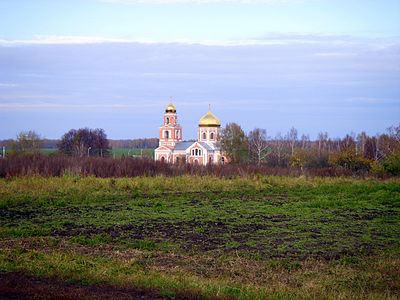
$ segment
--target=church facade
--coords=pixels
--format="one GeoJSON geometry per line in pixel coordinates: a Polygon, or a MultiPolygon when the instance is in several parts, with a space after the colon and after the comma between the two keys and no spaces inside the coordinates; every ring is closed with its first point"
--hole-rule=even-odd
{"type": "Polygon", "coordinates": [[[179,124],[175,105],[171,103],[166,107],[163,119],[163,124],[159,130],[159,147],[155,149],[155,160],[171,163],[188,163],[200,165],[217,164],[223,164],[227,160],[222,154],[219,141],[221,126],[220,120],[209,110],[199,121],[197,136],[197,140],[193,142],[182,142],[182,128],[179,124]]]}

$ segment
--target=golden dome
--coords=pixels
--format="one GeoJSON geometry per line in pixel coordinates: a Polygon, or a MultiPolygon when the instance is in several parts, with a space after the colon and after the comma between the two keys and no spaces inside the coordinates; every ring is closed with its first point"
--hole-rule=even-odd
{"type": "Polygon", "coordinates": [[[176,113],[176,108],[174,104],[172,104],[172,101],[169,105],[168,103],[168,107],[167,105],[165,112],[166,111],[167,114],[169,112],[176,113]]]}
{"type": "Polygon", "coordinates": [[[208,111],[199,121],[199,126],[202,127],[220,127],[221,125],[220,120],[210,111],[208,111]]]}

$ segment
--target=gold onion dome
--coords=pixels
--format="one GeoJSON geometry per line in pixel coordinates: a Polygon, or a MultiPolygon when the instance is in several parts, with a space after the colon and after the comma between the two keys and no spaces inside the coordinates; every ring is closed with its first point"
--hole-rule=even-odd
{"type": "Polygon", "coordinates": [[[176,108],[174,104],[172,104],[172,102],[166,107],[166,111],[167,113],[169,112],[176,113],[176,108]]]}
{"type": "Polygon", "coordinates": [[[199,126],[202,127],[220,127],[221,125],[220,120],[210,111],[208,111],[199,121],[199,126]]]}

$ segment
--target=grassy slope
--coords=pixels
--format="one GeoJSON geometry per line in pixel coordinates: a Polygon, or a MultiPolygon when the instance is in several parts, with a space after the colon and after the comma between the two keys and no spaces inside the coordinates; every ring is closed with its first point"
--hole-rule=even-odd
{"type": "Polygon", "coordinates": [[[197,177],[106,179],[71,177],[57,178],[38,178],[28,177],[0,181],[0,233],[1,241],[0,270],[9,271],[21,270],[36,275],[54,276],[86,283],[104,282],[156,288],[167,295],[182,292],[210,296],[232,296],[236,298],[305,298],[310,297],[324,298],[393,297],[400,292],[400,241],[400,185],[398,180],[382,182],[373,180],[268,177],[224,179],[197,177]]]}

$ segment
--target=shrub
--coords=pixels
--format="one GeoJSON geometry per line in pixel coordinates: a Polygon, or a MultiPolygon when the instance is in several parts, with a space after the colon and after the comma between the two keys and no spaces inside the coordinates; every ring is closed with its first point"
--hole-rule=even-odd
{"type": "Polygon", "coordinates": [[[392,175],[400,175],[400,152],[399,152],[397,153],[396,153],[387,157],[383,162],[383,167],[386,172],[392,175]]]}

